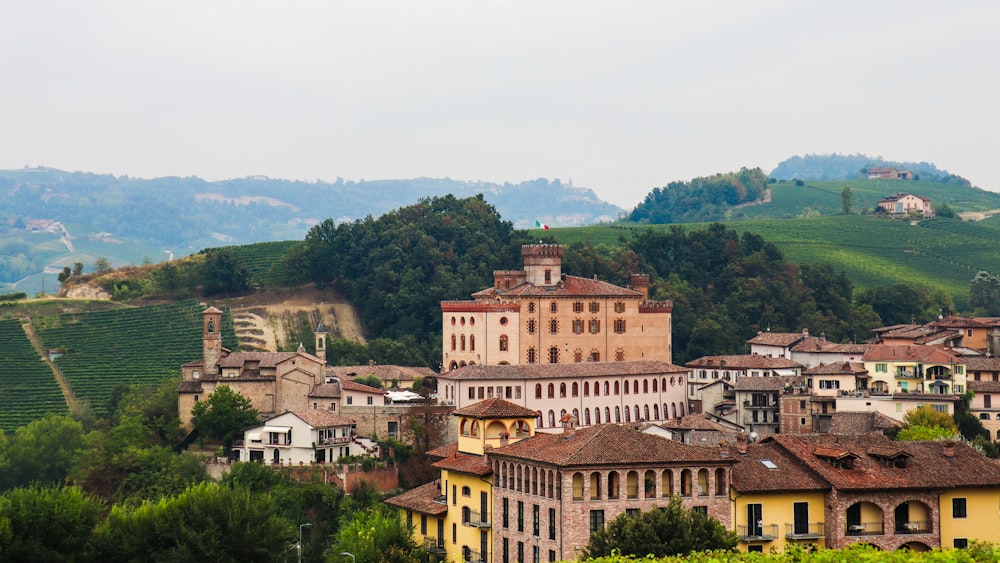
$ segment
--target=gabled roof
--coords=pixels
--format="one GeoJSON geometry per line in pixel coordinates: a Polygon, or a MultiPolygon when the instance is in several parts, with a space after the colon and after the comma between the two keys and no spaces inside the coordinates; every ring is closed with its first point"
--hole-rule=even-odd
{"type": "Polygon", "coordinates": [[[804,333],[799,332],[795,333],[779,333],[767,331],[768,332],[760,332],[754,337],[748,340],[747,343],[751,344],[786,347],[790,346],[808,337],[808,332],[804,333]]]}
{"type": "Polygon", "coordinates": [[[310,398],[341,398],[341,390],[339,381],[335,381],[333,382],[316,385],[309,394],[310,398]]]}
{"type": "Polygon", "coordinates": [[[387,391],[347,380],[341,380],[340,384],[342,391],[347,391],[367,393],[381,395],[385,395],[387,391]]]}
{"type": "Polygon", "coordinates": [[[971,356],[963,357],[967,371],[1000,371],[1000,358],[994,357],[971,356]]]}
{"type": "Polygon", "coordinates": [[[805,376],[826,375],[845,375],[862,376],[868,374],[867,370],[862,362],[835,362],[828,364],[821,364],[807,369],[802,372],[805,376]]]}
{"type": "Polygon", "coordinates": [[[778,358],[768,357],[756,354],[739,355],[703,356],[685,364],[688,368],[734,369],[768,369],[799,368],[804,367],[800,363],[784,358],[778,358]]]}
{"type": "Polygon", "coordinates": [[[714,416],[709,413],[697,413],[660,424],[661,428],[676,430],[690,430],[715,431],[735,434],[739,431],[736,429],[722,424],[716,421],[714,416]]]}
{"type": "Polygon", "coordinates": [[[314,355],[302,352],[233,352],[221,358],[218,363],[219,367],[239,368],[244,366],[248,362],[258,362],[261,367],[272,368],[283,362],[299,357],[305,357],[317,363],[321,364],[324,362],[314,355]]]}
{"type": "Polygon", "coordinates": [[[435,502],[435,499],[441,495],[441,487],[440,480],[435,480],[385,500],[386,504],[414,512],[436,516],[447,514],[448,508],[446,504],[435,502]]]}
{"type": "Polygon", "coordinates": [[[613,284],[596,279],[578,277],[564,274],[559,282],[553,286],[539,286],[526,282],[506,290],[501,290],[495,287],[490,287],[473,294],[473,297],[489,297],[493,296],[514,297],[535,297],[539,296],[564,297],[620,297],[641,298],[642,292],[617,286],[613,284]]]}
{"type": "Polygon", "coordinates": [[[836,343],[828,341],[822,338],[814,337],[809,337],[796,344],[791,347],[791,351],[795,352],[810,353],[851,354],[863,354],[868,348],[869,344],[836,343]]]}
{"type": "Polygon", "coordinates": [[[928,325],[932,326],[950,328],[988,328],[987,324],[976,319],[967,318],[955,316],[950,316],[930,322],[928,325]]]}
{"type": "Polygon", "coordinates": [[[551,364],[491,365],[476,365],[461,367],[440,375],[438,379],[461,380],[510,380],[610,376],[630,376],[676,374],[685,375],[689,370],[683,367],[660,361],[627,361],[625,362],[590,362],[551,364]]]}
{"type": "Polygon", "coordinates": [[[732,470],[732,485],[735,490],[741,493],[770,492],[785,492],[826,491],[831,487],[814,472],[809,469],[774,442],[765,441],[748,445],[746,455],[738,456],[739,462],[732,470]],[[765,461],[770,463],[765,466],[765,461]]]}
{"type": "Polygon", "coordinates": [[[343,366],[326,366],[326,376],[334,376],[344,380],[348,380],[353,377],[374,375],[384,382],[399,381],[412,381],[417,378],[435,377],[437,373],[427,367],[415,367],[392,365],[371,364],[367,365],[343,366]]]}
{"type": "Polygon", "coordinates": [[[872,345],[863,357],[864,361],[869,362],[875,361],[882,362],[914,362],[936,364],[942,364],[965,363],[965,360],[937,346],[914,345],[872,345]]]}
{"type": "Polygon", "coordinates": [[[288,411],[314,428],[325,428],[341,426],[350,426],[354,424],[354,420],[334,413],[334,412],[323,409],[306,409],[304,410],[288,411]]]}
{"type": "Polygon", "coordinates": [[[1000,382],[988,381],[967,381],[967,388],[975,393],[1000,393],[1000,382]]]}
{"type": "Polygon", "coordinates": [[[887,428],[900,427],[902,423],[880,413],[874,412],[837,412],[832,415],[829,433],[842,435],[849,434],[865,434],[873,432],[879,432],[887,428]]]}
{"type": "Polygon", "coordinates": [[[482,476],[488,475],[492,473],[492,466],[488,462],[488,458],[483,455],[468,454],[461,452],[457,450],[451,456],[443,458],[432,464],[434,468],[473,475],[482,476]]]}
{"type": "Polygon", "coordinates": [[[572,434],[538,434],[492,451],[489,455],[501,458],[513,458],[556,465],[562,467],[587,466],[608,466],[642,464],[664,464],[697,462],[716,463],[732,463],[732,458],[722,456],[717,448],[708,448],[689,445],[639,431],[632,428],[615,424],[605,424],[575,430],[572,434]]]}
{"type": "Polygon", "coordinates": [[[483,420],[487,419],[510,418],[535,418],[540,415],[538,412],[499,398],[491,398],[470,405],[457,410],[453,414],[456,416],[463,416],[475,418],[483,420]]]}
{"type": "Polygon", "coordinates": [[[805,382],[804,376],[773,376],[771,377],[739,377],[735,384],[735,389],[737,392],[744,391],[781,391],[787,386],[803,386],[805,382]]]}

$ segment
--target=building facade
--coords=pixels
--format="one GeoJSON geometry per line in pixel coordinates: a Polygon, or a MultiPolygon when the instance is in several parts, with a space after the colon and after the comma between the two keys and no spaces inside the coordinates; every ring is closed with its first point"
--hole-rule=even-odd
{"type": "Polygon", "coordinates": [[[623,288],[603,281],[567,275],[562,272],[563,246],[551,244],[537,244],[522,246],[523,270],[499,270],[494,272],[494,286],[473,294],[471,301],[442,301],[442,372],[470,365],[566,364],[588,362],[610,362],[651,360],[671,362],[671,301],[648,301],[649,275],[634,274],[631,278],[631,287],[623,288]]]}

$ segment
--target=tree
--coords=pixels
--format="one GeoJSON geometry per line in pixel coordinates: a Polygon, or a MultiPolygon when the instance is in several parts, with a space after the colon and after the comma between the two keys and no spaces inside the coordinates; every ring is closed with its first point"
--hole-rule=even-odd
{"type": "Polygon", "coordinates": [[[943,202],[939,202],[934,206],[935,212],[936,217],[943,218],[949,218],[953,219],[958,218],[957,214],[947,203],[943,202]]]}
{"type": "Polygon", "coordinates": [[[958,429],[953,418],[947,413],[934,410],[930,405],[923,405],[918,408],[907,411],[903,418],[903,429],[914,426],[935,427],[941,427],[956,433],[958,429]]]}
{"type": "Polygon", "coordinates": [[[1000,313],[1000,279],[986,271],[979,271],[970,282],[969,297],[969,305],[974,308],[984,309],[990,315],[995,315],[1000,313]]]}
{"type": "Polygon", "coordinates": [[[91,559],[111,563],[152,560],[161,561],[208,561],[227,562],[250,561],[285,561],[289,545],[297,539],[293,524],[279,515],[274,501],[270,495],[262,493],[255,494],[244,488],[232,488],[212,483],[201,483],[176,496],[145,502],[135,507],[116,505],[107,518],[94,533],[88,550],[91,559]]]}
{"type": "Polygon", "coordinates": [[[254,409],[250,400],[224,385],[219,387],[206,400],[196,403],[192,410],[192,421],[195,428],[205,437],[221,439],[227,451],[230,449],[233,440],[242,429],[258,424],[258,412],[254,409]]]}
{"type": "Polygon", "coordinates": [[[383,385],[381,379],[377,376],[373,374],[369,375],[354,377],[353,381],[359,384],[364,385],[378,389],[382,389],[383,385]]]}
{"type": "Polygon", "coordinates": [[[374,507],[362,511],[356,512],[351,520],[341,527],[333,546],[327,552],[327,561],[341,561],[340,553],[347,552],[352,553],[358,561],[369,563],[415,563],[420,560],[418,547],[414,541],[412,529],[403,522],[398,512],[384,507],[374,507]]]}
{"type": "Polygon", "coordinates": [[[633,516],[623,512],[606,527],[593,533],[583,555],[585,559],[610,556],[614,550],[626,555],[663,557],[670,555],[684,555],[695,551],[732,550],[737,542],[737,536],[716,520],[699,511],[688,511],[683,508],[680,497],[674,496],[666,507],[658,508],[633,516]]]}
{"type": "Polygon", "coordinates": [[[18,429],[14,435],[10,438],[4,451],[0,452],[0,466],[6,463],[7,467],[0,475],[0,490],[36,483],[45,484],[58,484],[64,482],[71,470],[81,462],[86,448],[83,428],[80,423],[67,416],[62,416],[49,413],[44,417],[18,429]]]}
{"type": "Polygon", "coordinates": [[[101,501],[83,492],[79,487],[53,488],[32,486],[8,491],[0,497],[0,528],[6,529],[6,533],[0,533],[0,557],[9,561],[80,561],[85,546],[105,507],[101,501]]]}
{"type": "Polygon", "coordinates": [[[203,292],[205,296],[223,293],[237,293],[245,291],[252,286],[252,274],[238,258],[232,248],[223,248],[205,251],[205,258],[200,268],[200,274],[203,292]]]}
{"type": "Polygon", "coordinates": [[[841,196],[842,212],[845,214],[850,214],[852,207],[852,191],[849,186],[845,186],[841,192],[841,196]]]}
{"type": "Polygon", "coordinates": [[[96,272],[101,273],[108,272],[111,268],[111,263],[107,258],[103,257],[98,257],[95,261],[95,268],[96,272]]]}

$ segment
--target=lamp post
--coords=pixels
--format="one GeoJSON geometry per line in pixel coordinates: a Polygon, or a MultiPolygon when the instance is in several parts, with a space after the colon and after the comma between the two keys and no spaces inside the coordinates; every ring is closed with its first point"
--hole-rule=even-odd
{"type": "Polygon", "coordinates": [[[303,528],[312,525],[309,523],[299,524],[299,537],[298,542],[296,545],[297,551],[297,555],[298,563],[302,563],[302,536],[303,528]]]}
{"type": "Polygon", "coordinates": [[[348,556],[352,559],[352,563],[356,563],[356,559],[355,555],[349,552],[342,552],[341,555],[348,556]]]}

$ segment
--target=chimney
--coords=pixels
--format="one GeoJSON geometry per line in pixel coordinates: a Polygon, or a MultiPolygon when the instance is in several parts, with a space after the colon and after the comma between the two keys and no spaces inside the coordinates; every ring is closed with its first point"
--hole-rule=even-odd
{"type": "Polygon", "coordinates": [[[634,290],[635,290],[641,293],[643,302],[648,301],[648,291],[650,280],[650,276],[647,274],[631,274],[631,278],[630,282],[634,290]]]}
{"type": "Polygon", "coordinates": [[[374,360],[372,359],[370,359],[368,365],[369,367],[373,367],[375,364],[374,360]]]}
{"type": "Polygon", "coordinates": [[[718,444],[720,457],[726,458],[730,456],[728,445],[725,441],[720,441],[718,444]]]}
{"type": "Polygon", "coordinates": [[[504,431],[500,433],[499,439],[499,443],[500,447],[508,446],[509,442],[509,433],[506,431],[504,431]]]}
{"type": "Polygon", "coordinates": [[[803,330],[802,332],[804,337],[808,337],[809,336],[809,332],[808,328],[803,328],[803,330]]]}
{"type": "Polygon", "coordinates": [[[948,458],[955,458],[955,442],[950,440],[943,442],[943,455],[948,458]]]}

